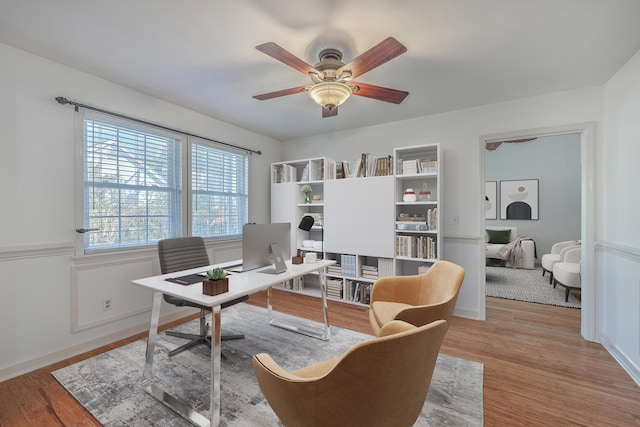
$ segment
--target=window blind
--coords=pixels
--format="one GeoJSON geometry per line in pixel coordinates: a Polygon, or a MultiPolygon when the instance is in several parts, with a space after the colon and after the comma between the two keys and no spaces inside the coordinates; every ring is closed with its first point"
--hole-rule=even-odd
{"type": "Polygon", "coordinates": [[[140,246],[156,243],[159,239],[179,236],[181,232],[182,215],[181,200],[182,187],[181,152],[181,135],[173,136],[84,115],[84,222],[86,227],[99,230],[85,234],[85,250],[140,246]]]}
{"type": "Polygon", "coordinates": [[[191,189],[192,193],[191,210],[192,234],[207,237],[228,237],[241,235],[243,225],[248,221],[248,155],[219,149],[206,144],[196,142],[191,143],[191,189]]]}

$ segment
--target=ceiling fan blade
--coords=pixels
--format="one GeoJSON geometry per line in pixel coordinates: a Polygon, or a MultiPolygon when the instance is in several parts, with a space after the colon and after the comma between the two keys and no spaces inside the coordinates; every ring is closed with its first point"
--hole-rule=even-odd
{"type": "Polygon", "coordinates": [[[357,83],[355,84],[359,89],[353,91],[353,95],[361,96],[396,104],[400,104],[409,93],[409,92],[362,83],[357,83]]]}
{"type": "Polygon", "coordinates": [[[311,86],[302,86],[288,89],[286,89],[254,96],[252,97],[259,100],[266,100],[274,98],[288,95],[295,94],[307,91],[311,86]]]}
{"type": "Polygon", "coordinates": [[[330,117],[337,116],[338,112],[338,107],[336,106],[330,110],[326,108],[322,107],[322,117],[325,118],[330,117]]]}
{"type": "Polygon", "coordinates": [[[289,66],[306,75],[309,75],[310,73],[321,74],[318,70],[314,69],[313,67],[273,42],[269,42],[256,46],[256,49],[289,66]]]}
{"type": "Polygon", "coordinates": [[[339,76],[345,71],[351,71],[351,78],[355,78],[392,59],[407,51],[407,48],[393,37],[389,37],[378,44],[360,55],[349,63],[337,70],[336,74],[339,76]]]}

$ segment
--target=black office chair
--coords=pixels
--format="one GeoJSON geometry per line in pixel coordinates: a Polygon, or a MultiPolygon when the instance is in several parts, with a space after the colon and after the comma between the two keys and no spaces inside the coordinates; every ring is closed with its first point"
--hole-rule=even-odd
{"type": "MultiPolygon", "coordinates": [[[[201,237],[184,237],[159,240],[158,245],[158,250],[161,272],[163,274],[170,273],[200,267],[205,267],[210,264],[204,241],[201,237]]],[[[164,294],[164,298],[166,302],[176,306],[187,306],[200,308],[200,333],[196,335],[172,331],[166,331],[167,335],[174,336],[190,340],[185,344],[169,352],[170,357],[199,344],[205,344],[211,347],[211,337],[208,333],[209,326],[206,322],[206,311],[211,311],[210,307],[204,306],[172,296],[164,294]]],[[[247,300],[249,296],[244,296],[222,304],[222,309],[241,302],[247,300]]],[[[243,339],[244,335],[222,335],[221,340],[243,339]]]]}

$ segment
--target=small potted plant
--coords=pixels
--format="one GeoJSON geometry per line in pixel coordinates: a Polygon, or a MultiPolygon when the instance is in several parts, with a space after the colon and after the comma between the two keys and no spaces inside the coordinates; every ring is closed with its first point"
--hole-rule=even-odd
{"type": "Polygon", "coordinates": [[[305,203],[310,203],[310,194],[312,191],[312,187],[308,184],[306,184],[301,187],[300,191],[304,193],[305,195],[305,203]]]}
{"type": "Polygon", "coordinates": [[[206,295],[217,295],[228,291],[228,282],[227,273],[223,269],[219,268],[216,268],[209,270],[205,273],[207,278],[208,279],[203,281],[203,293],[206,295]]]}

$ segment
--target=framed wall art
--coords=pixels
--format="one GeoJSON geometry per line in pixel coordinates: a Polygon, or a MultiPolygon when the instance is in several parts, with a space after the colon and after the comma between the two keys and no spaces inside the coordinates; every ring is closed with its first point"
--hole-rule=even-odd
{"type": "Polygon", "coordinates": [[[532,179],[530,180],[513,180],[500,182],[500,219],[505,220],[511,219],[516,220],[539,220],[538,199],[538,179],[532,179]]]}
{"type": "Polygon", "coordinates": [[[498,199],[497,198],[497,181],[486,181],[485,184],[485,219],[490,220],[496,220],[497,218],[498,199]]]}

